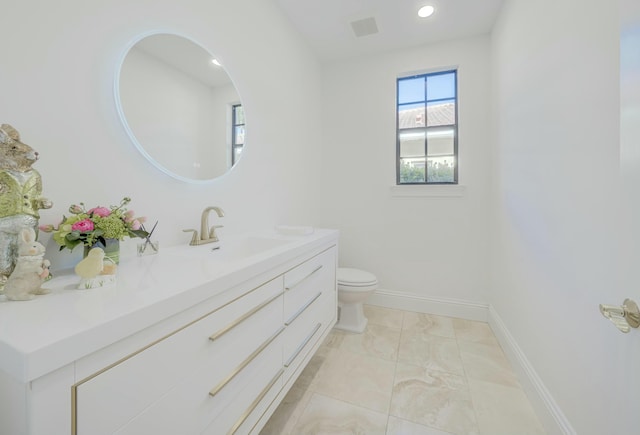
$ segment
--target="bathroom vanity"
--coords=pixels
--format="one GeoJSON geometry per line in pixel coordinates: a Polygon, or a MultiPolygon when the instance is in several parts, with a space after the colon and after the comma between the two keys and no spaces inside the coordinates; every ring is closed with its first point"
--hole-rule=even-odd
{"type": "Polygon", "coordinates": [[[229,237],[217,245],[183,246],[166,249],[156,255],[122,261],[115,286],[85,290],[75,290],[79,277],[61,274],[46,284],[52,293],[27,302],[0,302],[0,433],[13,435],[190,434],[258,434],[336,321],[336,276],[338,231],[316,229],[310,236],[284,236],[271,233],[229,237]]]}

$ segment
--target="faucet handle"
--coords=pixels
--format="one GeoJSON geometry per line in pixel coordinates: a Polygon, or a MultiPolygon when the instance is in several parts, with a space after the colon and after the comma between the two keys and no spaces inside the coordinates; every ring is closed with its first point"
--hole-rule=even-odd
{"type": "Polygon", "coordinates": [[[189,244],[192,245],[198,245],[198,234],[197,230],[193,229],[183,229],[183,232],[193,232],[193,235],[191,240],[189,244]]]}
{"type": "Polygon", "coordinates": [[[209,238],[215,240],[213,241],[218,241],[218,237],[217,236],[215,230],[219,228],[223,228],[225,226],[223,225],[214,225],[210,227],[209,232],[209,238]]]}

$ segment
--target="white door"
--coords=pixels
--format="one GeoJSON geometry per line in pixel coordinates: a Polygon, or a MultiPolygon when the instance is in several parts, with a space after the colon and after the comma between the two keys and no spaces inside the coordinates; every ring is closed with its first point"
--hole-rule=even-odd
{"type": "MultiPolygon", "coordinates": [[[[620,0],[621,11],[620,88],[621,119],[620,140],[621,209],[620,268],[618,276],[612,279],[612,289],[603,289],[603,298],[609,299],[606,303],[621,304],[625,298],[630,298],[640,304],[640,2],[636,0],[620,0]]],[[[619,417],[617,421],[611,423],[612,433],[625,434],[640,434],[640,329],[633,329],[627,334],[619,333],[612,324],[603,324],[603,327],[611,328],[611,332],[606,337],[611,341],[602,348],[602,357],[609,360],[608,366],[612,381],[611,390],[605,394],[613,399],[609,406],[615,406],[617,411],[610,414],[619,417]]],[[[610,229],[613,233],[617,229],[610,229]]]]}

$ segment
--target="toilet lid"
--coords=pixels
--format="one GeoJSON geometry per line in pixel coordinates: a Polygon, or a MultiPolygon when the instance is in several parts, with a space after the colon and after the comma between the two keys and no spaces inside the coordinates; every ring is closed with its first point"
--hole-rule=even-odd
{"type": "Polygon", "coordinates": [[[372,274],[366,271],[361,270],[352,268],[337,268],[337,280],[339,284],[350,286],[362,286],[373,285],[377,283],[377,278],[372,274]]]}

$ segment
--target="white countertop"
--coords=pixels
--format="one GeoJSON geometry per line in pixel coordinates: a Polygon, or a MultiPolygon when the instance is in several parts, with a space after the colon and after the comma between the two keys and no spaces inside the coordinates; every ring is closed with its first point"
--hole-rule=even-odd
{"type": "Polygon", "coordinates": [[[50,294],[37,297],[30,301],[9,301],[0,295],[0,369],[22,382],[28,382],[128,336],[199,303],[260,273],[265,272],[294,257],[338,238],[337,230],[316,229],[311,235],[294,236],[277,235],[272,232],[252,235],[283,239],[287,243],[244,258],[221,261],[217,253],[225,254],[225,247],[246,236],[224,238],[219,251],[211,251],[212,245],[173,247],[161,250],[160,254],[123,260],[118,268],[116,285],[108,287],[82,290],[76,289],[80,279],[70,271],[56,274],[55,278],[45,283],[43,287],[53,290],[50,294]]]}

